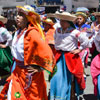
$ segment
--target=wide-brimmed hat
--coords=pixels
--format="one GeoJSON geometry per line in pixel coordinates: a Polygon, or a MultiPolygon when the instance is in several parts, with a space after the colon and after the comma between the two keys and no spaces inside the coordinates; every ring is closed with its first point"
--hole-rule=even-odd
{"type": "Polygon", "coordinates": [[[47,18],[47,19],[41,21],[44,23],[48,24],[52,26],[54,25],[53,21],[51,19],[47,18]]]}
{"type": "Polygon", "coordinates": [[[86,20],[87,16],[84,12],[78,12],[74,15],[78,16],[80,15],[83,16],[86,20]]]}
{"type": "Polygon", "coordinates": [[[28,16],[29,16],[36,19],[41,17],[39,15],[39,14],[34,11],[36,10],[32,7],[28,5],[23,5],[25,6],[16,6],[16,7],[19,13],[20,12],[21,12],[28,16]]]}
{"type": "Polygon", "coordinates": [[[54,14],[49,14],[46,16],[51,17],[55,17],[55,18],[64,20],[71,21],[72,22],[76,20],[74,19],[78,18],[74,15],[73,15],[68,12],[58,12],[58,11],[54,14]]]}
{"type": "Polygon", "coordinates": [[[0,15],[0,20],[3,24],[7,23],[7,18],[4,17],[0,15]]]}
{"type": "Polygon", "coordinates": [[[100,16],[100,12],[96,12],[92,13],[92,14],[96,16],[100,16]]]}

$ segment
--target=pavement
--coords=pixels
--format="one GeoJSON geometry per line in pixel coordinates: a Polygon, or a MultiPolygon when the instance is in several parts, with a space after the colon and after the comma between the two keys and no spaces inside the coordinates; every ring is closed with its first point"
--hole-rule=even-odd
{"type": "MultiPolygon", "coordinates": [[[[86,88],[84,92],[83,97],[85,99],[80,98],[80,100],[97,100],[95,96],[94,95],[94,86],[93,85],[91,76],[90,71],[90,64],[86,69],[85,67],[86,76],[87,74],[86,83],[86,88]]],[[[47,85],[47,93],[49,93],[50,85],[49,81],[48,80],[48,74],[45,70],[45,78],[47,85]]],[[[5,80],[1,80],[0,83],[0,91],[1,91],[5,82],[5,80]]],[[[90,60],[90,59],[89,58],[89,60],[90,60]]],[[[90,63],[90,62],[89,61],[89,63],[90,63]]]]}

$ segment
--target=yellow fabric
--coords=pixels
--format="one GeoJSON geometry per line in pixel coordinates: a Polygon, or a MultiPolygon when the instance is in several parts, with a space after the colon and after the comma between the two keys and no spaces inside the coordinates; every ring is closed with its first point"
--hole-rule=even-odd
{"type": "Polygon", "coordinates": [[[43,39],[44,41],[45,39],[45,38],[44,34],[40,25],[40,23],[39,19],[36,20],[31,17],[27,15],[26,16],[27,18],[32,25],[38,29],[39,29],[39,31],[43,39]]]}

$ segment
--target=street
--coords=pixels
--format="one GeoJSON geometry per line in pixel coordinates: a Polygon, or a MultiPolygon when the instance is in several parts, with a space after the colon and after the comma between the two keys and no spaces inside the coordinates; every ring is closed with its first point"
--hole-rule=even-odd
{"type": "MultiPolygon", "coordinates": [[[[86,68],[85,69],[87,75],[86,82],[86,88],[84,92],[84,96],[83,94],[84,99],[79,98],[81,99],[79,100],[96,100],[96,96],[95,98],[94,93],[93,89],[94,89],[91,76],[90,71],[90,66],[89,66],[86,68]]],[[[50,88],[50,84],[48,80],[48,74],[45,70],[45,78],[47,85],[47,93],[48,93],[50,88]]],[[[3,80],[1,81],[0,82],[1,87],[0,85],[0,92],[2,89],[5,81],[3,80]]],[[[89,58],[89,60],[90,60],[90,59],[89,58]]]]}

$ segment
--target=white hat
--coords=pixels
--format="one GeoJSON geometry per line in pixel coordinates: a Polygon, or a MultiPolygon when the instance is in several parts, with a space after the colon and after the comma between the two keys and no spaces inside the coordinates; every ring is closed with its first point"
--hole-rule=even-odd
{"type": "Polygon", "coordinates": [[[4,17],[0,15],[0,21],[5,24],[6,22],[7,24],[7,18],[4,17]]]}
{"type": "Polygon", "coordinates": [[[68,12],[62,12],[60,13],[56,13],[55,16],[56,18],[69,21],[73,21],[72,22],[76,20],[74,19],[78,18],[76,16],[71,14],[68,12]]]}
{"type": "Polygon", "coordinates": [[[54,14],[47,14],[48,17],[53,17],[64,20],[71,21],[72,22],[76,20],[74,19],[78,18],[74,15],[73,15],[68,12],[58,12],[58,11],[54,14]]]}

